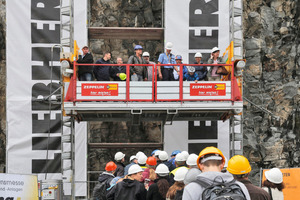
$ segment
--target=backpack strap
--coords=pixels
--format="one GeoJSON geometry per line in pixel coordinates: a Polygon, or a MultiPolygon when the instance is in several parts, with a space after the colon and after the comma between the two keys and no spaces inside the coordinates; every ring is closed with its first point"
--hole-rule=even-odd
{"type": "Polygon", "coordinates": [[[270,193],[271,200],[273,200],[271,188],[269,187],[268,186],[269,195],[270,193]]]}

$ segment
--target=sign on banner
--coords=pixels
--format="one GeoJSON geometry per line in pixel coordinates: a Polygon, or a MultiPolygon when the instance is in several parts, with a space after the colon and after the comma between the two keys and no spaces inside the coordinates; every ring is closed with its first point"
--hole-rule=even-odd
{"type": "Polygon", "coordinates": [[[210,83],[191,83],[190,86],[190,95],[193,96],[225,96],[226,94],[226,84],[224,83],[216,83],[218,84],[210,83]]]}
{"type": "Polygon", "coordinates": [[[38,200],[38,185],[37,176],[31,175],[24,175],[8,174],[0,173],[0,199],[4,199],[4,200],[8,199],[13,200],[24,200],[28,199],[33,200],[38,200]]]}
{"type": "MultiPolygon", "coordinates": [[[[300,168],[288,168],[284,169],[280,169],[283,175],[283,182],[285,186],[286,187],[282,190],[284,195],[284,200],[292,200],[299,199],[300,193],[300,175],[299,177],[300,172],[300,168]]],[[[262,179],[262,183],[266,180],[265,176],[265,172],[269,170],[270,169],[264,169],[263,172],[262,179]]]]}
{"type": "Polygon", "coordinates": [[[82,84],[81,89],[82,96],[118,96],[118,84],[109,84],[103,83],[105,84],[99,83],[86,83],[82,84]]]}

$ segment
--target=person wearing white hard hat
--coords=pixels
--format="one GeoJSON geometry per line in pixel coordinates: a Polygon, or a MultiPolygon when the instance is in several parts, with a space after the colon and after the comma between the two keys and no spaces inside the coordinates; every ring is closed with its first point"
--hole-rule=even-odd
{"type": "Polygon", "coordinates": [[[158,156],[159,160],[158,159],[158,164],[164,163],[166,166],[168,162],[168,157],[169,157],[167,152],[165,151],[160,151],[158,156]]]}
{"type": "Polygon", "coordinates": [[[187,69],[188,69],[188,73],[186,73],[183,79],[183,80],[190,81],[195,81],[196,84],[199,80],[199,77],[197,73],[195,73],[195,67],[191,66],[188,66],[187,69]]]}
{"type": "Polygon", "coordinates": [[[154,183],[150,186],[148,191],[147,194],[147,200],[161,200],[166,199],[166,195],[170,186],[169,185],[168,179],[169,171],[168,167],[164,164],[159,164],[156,168],[155,173],[156,173],[158,178],[154,181],[154,183]]]}
{"type": "Polygon", "coordinates": [[[188,170],[187,168],[181,168],[177,170],[174,177],[175,182],[169,189],[167,195],[167,199],[183,199],[177,197],[180,196],[182,197],[183,191],[185,185],[184,183],[184,179],[188,170]]]}
{"type": "MultiPolygon", "coordinates": [[[[211,51],[211,56],[207,62],[209,64],[222,64],[223,62],[221,57],[219,57],[220,53],[220,49],[218,47],[214,47],[211,51]]],[[[217,71],[219,67],[217,66],[214,66],[210,67],[210,69],[208,73],[208,80],[211,81],[220,81],[221,79],[221,75],[216,73],[218,72],[217,71]]]]}
{"type": "Polygon", "coordinates": [[[154,157],[155,157],[158,162],[159,160],[159,155],[161,151],[162,150],[158,150],[154,153],[154,157]]]}
{"type": "Polygon", "coordinates": [[[151,61],[150,60],[150,54],[147,52],[143,52],[142,56],[146,62],[146,64],[151,64],[154,66],[146,66],[147,70],[147,81],[152,81],[153,77],[153,68],[156,63],[151,61]]]}
{"type": "Polygon", "coordinates": [[[139,156],[138,159],[138,164],[144,171],[147,167],[146,166],[147,156],[144,154],[143,154],[139,156]]]}
{"type": "Polygon", "coordinates": [[[197,164],[198,155],[194,154],[190,154],[188,158],[187,159],[186,163],[189,169],[185,177],[184,181],[185,185],[186,185],[196,180],[197,174],[198,176],[201,172],[198,167],[197,164]]]}
{"type": "MultiPolygon", "coordinates": [[[[160,54],[158,60],[158,64],[176,64],[175,57],[171,52],[173,47],[173,45],[171,42],[167,42],[166,47],[165,46],[166,51],[165,52],[160,54]]],[[[158,75],[160,80],[167,81],[174,81],[173,71],[174,67],[175,66],[158,66],[158,75]]]]}
{"type": "Polygon", "coordinates": [[[124,169],[124,175],[127,175],[128,173],[128,171],[129,167],[133,165],[138,163],[138,161],[136,155],[132,155],[129,160],[130,164],[126,165],[124,169]]]}
{"type": "Polygon", "coordinates": [[[282,191],[285,187],[284,183],[283,182],[283,175],[279,168],[273,168],[270,170],[265,172],[265,174],[266,180],[263,182],[262,187],[265,191],[269,193],[273,200],[282,200],[284,199],[284,195],[282,191]]]}
{"type": "Polygon", "coordinates": [[[142,174],[143,170],[139,165],[135,164],[130,167],[128,171],[128,175],[124,178],[124,180],[118,183],[108,192],[107,196],[107,200],[128,200],[128,199],[145,200],[146,198],[147,192],[143,184],[140,182],[142,178],[142,174]]]}
{"type": "Polygon", "coordinates": [[[170,184],[173,185],[175,181],[175,179],[174,179],[176,171],[182,168],[184,168],[189,169],[186,166],[186,159],[184,154],[180,153],[178,153],[175,158],[175,162],[176,168],[170,172],[170,184]]]}
{"type": "MultiPolygon", "coordinates": [[[[207,75],[208,71],[206,66],[194,66],[196,71],[194,72],[199,76],[199,80],[202,81],[206,81],[208,80],[207,75]]],[[[194,56],[195,61],[194,64],[199,64],[197,65],[203,64],[202,59],[202,54],[199,52],[197,52],[194,56]]]]}
{"type": "Polygon", "coordinates": [[[122,177],[124,174],[124,170],[125,164],[124,166],[125,158],[125,154],[121,153],[123,152],[118,152],[114,155],[116,156],[114,157],[116,162],[117,168],[114,174],[114,176],[118,177],[116,176],[118,176],[122,177]]]}
{"type": "Polygon", "coordinates": [[[140,151],[136,154],[137,160],[141,155],[145,155],[146,157],[145,153],[144,153],[140,151]]]}

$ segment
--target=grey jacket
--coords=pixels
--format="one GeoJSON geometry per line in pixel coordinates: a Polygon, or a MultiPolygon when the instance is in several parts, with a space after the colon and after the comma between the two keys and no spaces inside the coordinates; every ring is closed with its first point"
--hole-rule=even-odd
{"type": "MultiPolygon", "coordinates": [[[[225,64],[225,63],[222,57],[219,57],[217,58],[218,64],[225,64]]],[[[207,62],[207,64],[213,64],[214,62],[214,60],[210,58],[209,58],[207,62]]],[[[208,72],[208,76],[211,76],[212,71],[213,67],[208,67],[210,68],[208,72]]],[[[216,65],[215,67],[217,67],[216,65]]]]}
{"type": "MultiPolygon", "coordinates": [[[[200,185],[197,183],[192,182],[187,185],[186,186],[184,190],[183,196],[183,200],[202,200],[202,192],[203,192],[205,188],[204,188],[200,185]]],[[[197,179],[204,179],[208,181],[211,185],[213,183],[214,179],[218,176],[222,178],[225,182],[229,182],[233,180],[234,179],[232,175],[230,173],[214,172],[204,172],[197,176],[197,179]]],[[[247,189],[243,183],[236,181],[238,185],[242,188],[242,190],[245,195],[247,200],[251,200],[250,196],[247,189]]],[[[216,182],[218,179],[215,180],[216,182]]]]}
{"type": "MultiPolygon", "coordinates": [[[[147,78],[147,67],[145,66],[130,66],[130,74],[132,75],[134,73],[143,77],[144,78],[142,79],[147,78]]],[[[128,60],[128,64],[147,64],[145,60],[141,57],[141,59],[140,61],[136,55],[131,55],[133,56],[130,56],[128,60]]]]}

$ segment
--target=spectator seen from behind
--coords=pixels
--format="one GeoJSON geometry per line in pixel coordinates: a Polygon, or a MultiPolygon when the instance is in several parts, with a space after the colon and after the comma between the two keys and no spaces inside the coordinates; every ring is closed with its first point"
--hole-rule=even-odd
{"type": "Polygon", "coordinates": [[[116,162],[117,168],[114,174],[115,176],[119,176],[122,177],[124,174],[124,169],[125,165],[124,164],[125,158],[125,154],[121,153],[123,152],[118,152],[114,155],[116,156],[114,157],[116,162]]]}
{"type": "Polygon", "coordinates": [[[149,188],[148,192],[147,193],[147,200],[164,200],[166,199],[166,195],[169,189],[169,184],[168,180],[169,170],[167,166],[163,164],[159,164],[156,168],[155,173],[157,174],[157,178],[154,182],[149,188]]]}
{"type": "Polygon", "coordinates": [[[265,172],[265,175],[266,179],[263,183],[262,186],[264,190],[268,192],[271,196],[273,200],[283,200],[284,198],[283,192],[282,191],[285,187],[283,181],[283,175],[279,168],[273,168],[270,170],[265,172]]]}
{"type": "MultiPolygon", "coordinates": [[[[79,66],[78,67],[78,77],[79,81],[93,81],[93,72],[94,66],[91,65],[87,66],[81,65],[79,66]]],[[[77,63],[81,64],[84,63],[91,64],[94,62],[92,54],[89,51],[89,50],[88,46],[84,46],[82,49],[83,55],[79,55],[79,57],[77,61],[77,63]]]]}
{"type": "MultiPolygon", "coordinates": [[[[207,75],[208,71],[206,66],[194,66],[196,71],[195,71],[198,76],[200,81],[206,81],[208,80],[207,75]]],[[[202,60],[201,62],[202,56],[203,55],[199,52],[197,52],[194,57],[195,59],[194,65],[195,64],[203,64],[202,60]]]]}
{"type": "Polygon", "coordinates": [[[143,174],[142,183],[143,181],[147,190],[148,186],[152,185],[154,182],[154,181],[157,177],[156,178],[155,167],[156,169],[157,162],[155,158],[151,156],[152,157],[148,157],[146,162],[146,166],[147,168],[143,171],[142,176],[143,174]]]}
{"type": "Polygon", "coordinates": [[[170,187],[166,196],[168,200],[169,199],[172,200],[177,198],[178,199],[182,199],[183,190],[185,185],[184,184],[184,180],[185,176],[188,171],[188,169],[186,168],[179,168],[176,172],[174,177],[175,183],[170,187]]]}
{"type": "MultiPolygon", "coordinates": [[[[110,81],[111,67],[112,66],[95,66],[94,69],[94,74],[97,81],[110,81]]],[[[111,57],[111,53],[109,52],[105,52],[103,58],[100,59],[96,61],[96,64],[111,64],[110,61],[111,57]]]]}
{"type": "Polygon", "coordinates": [[[198,167],[197,165],[197,161],[198,157],[196,154],[190,154],[188,158],[187,159],[186,163],[189,169],[185,177],[184,181],[185,185],[186,185],[196,180],[197,174],[198,176],[201,172],[198,167]]]}
{"type": "MultiPolygon", "coordinates": [[[[147,81],[147,71],[146,66],[132,66],[130,67],[131,79],[133,81],[143,81],[143,80],[147,81]]],[[[147,64],[145,60],[143,59],[142,55],[143,47],[140,45],[136,45],[134,49],[135,50],[135,54],[129,57],[128,64],[147,64]]]]}
{"type": "Polygon", "coordinates": [[[233,175],[235,179],[244,184],[248,190],[248,191],[250,195],[251,199],[260,200],[271,200],[270,196],[267,192],[260,188],[252,184],[248,177],[251,171],[251,167],[249,162],[247,158],[243,156],[239,155],[236,155],[231,158],[228,162],[228,164],[227,171],[233,175]]]}
{"type": "MultiPolygon", "coordinates": [[[[173,45],[171,42],[167,42],[165,50],[166,49],[165,53],[162,53],[159,55],[158,64],[176,64],[175,57],[171,52],[173,47],[173,45]]],[[[173,70],[173,66],[158,66],[158,71],[159,79],[165,81],[174,81],[173,70]]]]}

